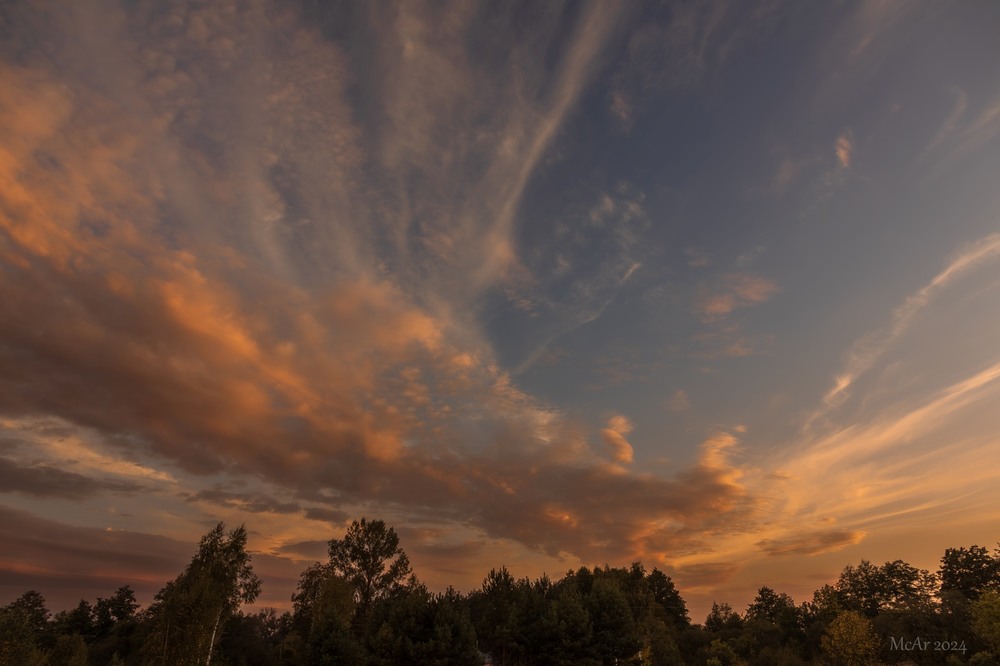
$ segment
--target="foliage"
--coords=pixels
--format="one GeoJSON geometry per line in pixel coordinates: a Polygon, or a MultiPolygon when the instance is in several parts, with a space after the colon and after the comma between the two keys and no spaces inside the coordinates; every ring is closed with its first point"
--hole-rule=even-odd
{"type": "Polygon", "coordinates": [[[737,632],[741,629],[743,623],[741,618],[732,608],[728,603],[721,603],[713,602],[710,612],[706,618],[704,625],[706,630],[714,633],[737,632]]]}
{"type": "Polygon", "coordinates": [[[50,613],[46,607],[44,597],[35,590],[27,592],[0,610],[0,666],[29,666],[45,663],[45,650],[50,646],[52,637],[49,625],[50,613]]]}
{"type": "Polygon", "coordinates": [[[393,597],[382,601],[376,610],[373,637],[370,647],[372,658],[369,663],[389,666],[393,664],[433,664],[443,666],[472,666],[481,663],[476,645],[475,634],[463,596],[450,589],[442,595],[431,595],[425,586],[414,581],[409,585],[396,592],[393,597]]]}
{"type": "Polygon", "coordinates": [[[948,548],[942,558],[939,573],[942,592],[954,590],[971,600],[975,600],[987,589],[1000,587],[1000,550],[992,556],[985,547],[974,545],[968,548],[948,548]]]}
{"type": "Polygon", "coordinates": [[[201,539],[198,551],[184,572],[159,592],[148,612],[151,629],[143,650],[146,663],[178,666],[210,664],[215,645],[226,622],[242,604],[252,603],[260,593],[260,581],[253,571],[250,555],[246,551],[247,533],[244,525],[226,534],[224,524],[220,523],[201,539]]]}
{"type": "Polygon", "coordinates": [[[88,648],[83,638],[78,634],[65,634],[58,637],[54,648],[48,655],[48,666],[87,666],[88,660],[88,648]]]}
{"type": "Polygon", "coordinates": [[[846,666],[860,666],[874,663],[879,647],[879,641],[868,618],[855,611],[844,611],[831,622],[822,641],[824,651],[835,664],[846,666]]]}
{"type": "Polygon", "coordinates": [[[988,590],[981,595],[979,599],[971,603],[972,627],[976,634],[991,648],[994,653],[1000,654],[1000,591],[988,590]]]}
{"type": "Polygon", "coordinates": [[[516,634],[515,615],[515,580],[505,566],[498,569],[491,569],[483,581],[481,592],[473,594],[471,601],[476,619],[475,624],[480,647],[491,655],[498,666],[506,666],[517,648],[515,638],[516,634]]]}
{"type": "Polygon", "coordinates": [[[678,629],[682,629],[690,625],[690,620],[685,603],[669,576],[654,568],[647,578],[647,583],[654,602],[658,605],[670,622],[678,629]]]}
{"type": "Polygon", "coordinates": [[[412,573],[407,555],[399,546],[399,538],[394,529],[387,527],[384,521],[363,518],[359,521],[353,521],[343,539],[329,541],[329,565],[333,572],[344,579],[352,586],[358,606],[356,616],[360,620],[361,628],[360,633],[364,634],[364,625],[374,602],[386,596],[403,584],[412,573]]]}
{"type": "Polygon", "coordinates": [[[691,625],[685,602],[667,574],[637,562],[628,567],[581,567],[558,580],[515,578],[506,567],[492,568],[479,588],[466,595],[451,589],[436,595],[413,576],[396,532],[379,520],[354,522],[343,539],[330,542],[331,559],[303,570],[289,612],[239,609],[259,595],[260,583],[250,565],[244,527],[227,533],[221,524],[204,537],[188,568],[161,590],[150,607],[139,611],[133,590],[127,585],[93,603],[87,600],[51,616],[40,593],[31,590],[0,609],[0,666],[207,664],[218,666],[265,666],[428,664],[471,666],[487,659],[496,666],[705,665],[793,666],[805,663],[842,664],[898,663],[995,665],[1000,651],[1000,595],[992,569],[998,557],[977,546],[946,549],[937,577],[897,559],[879,566],[867,561],[846,567],[833,585],[823,585],[800,607],[787,595],[763,586],[741,616],[728,604],[715,602],[703,625],[691,625]],[[900,639],[953,642],[962,651],[899,648],[900,639]]]}
{"type": "Polygon", "coordinates": [[[591,592],[586,601],[586,606],[591,621],[593,641],[597,657],[607,663],[613,663],[617,660],[625,660],[635,654],[641,646],[635,631],[635,624],[627,601],[619,586],[607,576],[602,576],[595,579],[591,592]]]}
{"type": "Polygon", "coordinates": [[[936,576],[925,570],[918,570],[900,559],[877,566],[864,559],[859,565],[845,567],[836,584],[835,588],[844,608],[858,612],[870,618],[885,610],[893,609],[898,610],[925,608],[932,604],[932,598],[937,588],[936,576]]]}

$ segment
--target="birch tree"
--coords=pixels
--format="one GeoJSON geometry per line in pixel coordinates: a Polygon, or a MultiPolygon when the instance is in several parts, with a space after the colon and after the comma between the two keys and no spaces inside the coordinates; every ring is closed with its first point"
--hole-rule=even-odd
{"type": "Polygon", "coordinates": [[[246,551],[247,533],[244,525],[227,533],[222,522],[201,539],[197,553],[183,573],[164,587],[157,595],[148,613],[153,628],[143,649],[148,663],[183,666],[210,666],[213,651],[225,623],[242,604],[252,603],[260,593],[260,580],[253,571],[250,554],[246,551]]]}

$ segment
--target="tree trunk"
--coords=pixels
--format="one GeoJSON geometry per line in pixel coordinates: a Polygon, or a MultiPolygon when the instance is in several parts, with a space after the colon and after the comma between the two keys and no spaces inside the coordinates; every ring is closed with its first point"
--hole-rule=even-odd
{"type": "Polygon", "coordinates": [[[211,658],[213,650],[216,633],[221,617],[222,612],[221,608],[213,625],[213,629],[208,647],[208,650],[205,663],[206,666],[210,666],[211,658]]]}
{"type": "Polygon", "coordinates": [[[164,635],[163,658],[163,664],[167,664],[167,649],[169,637],[170,623],[170,619],[168,616],[166,629],[164,635]]]}

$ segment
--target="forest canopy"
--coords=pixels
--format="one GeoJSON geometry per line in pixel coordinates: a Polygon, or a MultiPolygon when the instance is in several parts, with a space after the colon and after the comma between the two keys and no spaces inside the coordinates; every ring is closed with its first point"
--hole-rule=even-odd
{"type": "Polygon", "coordinates": [[[0,609],[0,666],[122,665],[219,666],[344,664],[357,665],[421,664],[502,666],[639,664],[716,666],[746,664],[996,664],[1000,651],[1000,550],[975,546],[946,549],[937,572],[918,569],[901,560],[876,564],[866,560],[845,566],[837,580],[816,590],[811,600],[798,604],[789,595],[763,585],[743,613],[717,601],[702,623],[692,623],[683,597],[668,574],[636,562],[629,567],[582,567],[559,578],[515,578],[504,565],[490,569],[478,590],[431,592],[414,574],[396,531],[381,520],[353,520],[342,538],[329,540],[328,559],[303,570],[289,612],[249,607],[260,595],[261,582],[253,570],[245,526],[229,530],[221,522],[203,537],[188,567],[165,585],[147,608],[140,608],[128,583],[109,595],[52,615],[42,595],[31,589],[0,609]]]}

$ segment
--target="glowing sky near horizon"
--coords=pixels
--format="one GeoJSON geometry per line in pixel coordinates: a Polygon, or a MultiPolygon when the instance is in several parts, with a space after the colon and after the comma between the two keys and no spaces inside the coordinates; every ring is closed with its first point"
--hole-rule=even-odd
{"type": "Polygon", "coordinates": [[[34,587],[58,609],[132,583],[144,602],[186,564],[199,537],[218,521],[248,525],[266,605],[287,606],[296,578],[355,517],[383,518],[398,530],[418,576],[433,588],[474,589],[491,567],[505,564],[517,575],[558,577],[579,565],[643,563],[671,574],[699,622],[713,599],[741,606],[765,583],[802,601],[850,562],[901,558],[932,571],[945,548],[1000,540],[1000,16],[993,2],[693,3],[264,2],[66,2],[27,0],[0,8],[0,537],[0,604],[34,587]]]}

